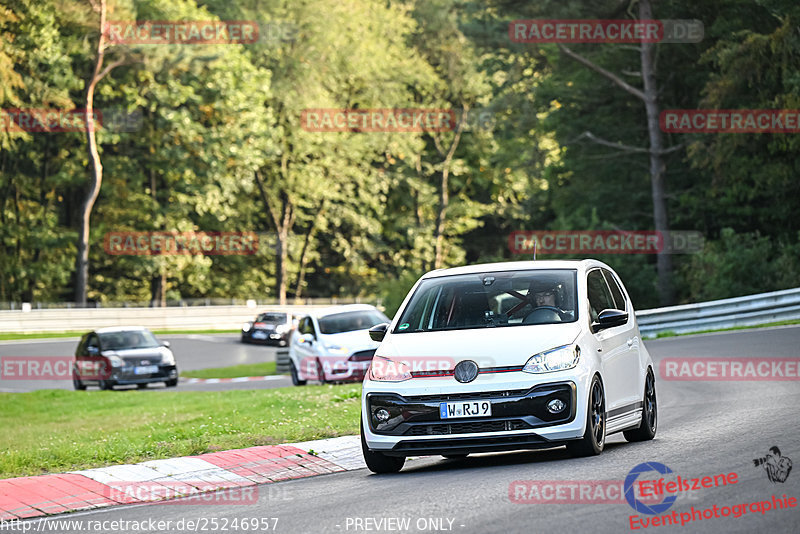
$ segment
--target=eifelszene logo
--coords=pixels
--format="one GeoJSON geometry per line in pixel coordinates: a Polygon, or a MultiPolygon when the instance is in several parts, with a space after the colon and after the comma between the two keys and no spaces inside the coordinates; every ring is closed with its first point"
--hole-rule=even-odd
{"type": "Polygon", "coordinates": [[[792,462],[788,457],[782,456],[778,446],[772,446],[765,457],[753,459],[755,467],[763,466],[767,474],[768,479],[773,483],[784,483],[790,474],[792,467],[792,462]]]}
{"type": "Polygon", "coordinates": [[[677,495],[670,495],[665,497],[661,503],[653,504],[643,502],[637,498],[634,492],[634,486],[640,474],[653,471],[663,475],[672,473],[672,470],[664,464],[656,462],[649,462],[639,464],[632,469],[627,476],[624,483],[624,495],[629,505],[637,512],[652,515],[657,515],[662,513],[669,509],[677,499],[677,495]]]}

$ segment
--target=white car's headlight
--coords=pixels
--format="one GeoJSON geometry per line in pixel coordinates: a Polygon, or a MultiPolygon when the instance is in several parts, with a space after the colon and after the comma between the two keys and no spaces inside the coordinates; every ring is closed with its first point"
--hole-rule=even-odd
{"type": "Polygon", "coordinates": [[[325,345],[325,347],[329,353],[339,355],[346,355],[349,351],[348,347],[344,346],[335,345],[334,343],[329,345],[325,345]]]}
{"type": "Polygon", "coordinates": [[[580,355],[580,348],[576,345],[566,345],[539,353],[531,357],[524,366],[523,371],[530,373],[543,373],[564,370],[573,368],[577,365],[580,355]]]}
{"type": "Polygon", "coordinates": [[[242,326],[242,331],[244,332],[248,332],[251,328],[251,324],[249,323],[244,323],[242,326]]]}
{"type": "Polygon", "coordinates": [[[368,375],[371,380],[390,382],[399,382],[412,379],[411,368],[406,364],[402,362],[396,362],[380,356],[374,356],[369,369],[368,375]]]}
{"type": "Polygon", "coordinates": [[[170,351],[164,351],[162,354],[162,362],[160,362],[164,365],[175,365],[175,361],[174,354],[170,351]]]}

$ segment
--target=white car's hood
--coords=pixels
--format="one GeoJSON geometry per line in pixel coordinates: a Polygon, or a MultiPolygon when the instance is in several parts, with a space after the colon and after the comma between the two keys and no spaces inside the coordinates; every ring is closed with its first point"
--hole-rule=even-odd
{"type": "Polygon", "coordinates": [[[431,358],[436,360],[436,368],[443,368],[445,362],[457,363],[466,359],[474,360],[481,368],[524,365],[532,355],[557,347],[573,343],[579,335],[581,330],[577,322],[557,325],[531,325],[413,333],[388,334],[375,354],[400,360],[407,358],[414,360],[431,358]]]}
{"type": "Polygon", "coordinates": [[[379,345],[369,337],[368,329],[354,331],[331,334],[322,334],[322,342],[326,345],[334,345],[346,347],[350,353],[366,350],[374,349],[379,345]]]}

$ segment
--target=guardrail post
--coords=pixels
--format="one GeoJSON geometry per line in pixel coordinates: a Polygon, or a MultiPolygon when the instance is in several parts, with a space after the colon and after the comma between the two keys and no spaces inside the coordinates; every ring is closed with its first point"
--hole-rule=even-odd
{"type": "Polygon", "coordinates": [[[279,348],[277,352],[276,359],[276,373],[280,374],[289,373],[290,371],[290,365],[289,352],[288,348],[279,348]]]}

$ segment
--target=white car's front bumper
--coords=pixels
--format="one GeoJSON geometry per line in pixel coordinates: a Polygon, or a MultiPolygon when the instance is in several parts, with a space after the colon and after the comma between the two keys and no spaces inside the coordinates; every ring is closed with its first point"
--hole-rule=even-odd
{"type": "Polygon", "coordinates": [[[453,377],[415,378],[402,382],[381,382],[365,379],[362,397],[362,422],[367,446],[373,450],[402,455],[414,455],[477,452],[551,447],[561,445],[565,441],[582,437],[584,433],[588,400],[588,387],[592,374],[589,369],[579,366],[574,369],[544,374],[531,374],[518,371],[479,375],[474,381],[466,384],[455,381],[453,377]],[[492,401],[492,416],[441,420],[438,415],[439,402],[476,399],[492,401]],[[569,401],[564,413],[553,415],[543,411],[548,401],[556,397],[569,401]],[[389,425],[380,425],[371,413],[383,406],[392,414],[389,425]],[[476,429],[489,431],[470,431],[476,429]]]}

